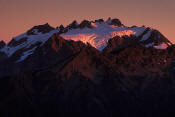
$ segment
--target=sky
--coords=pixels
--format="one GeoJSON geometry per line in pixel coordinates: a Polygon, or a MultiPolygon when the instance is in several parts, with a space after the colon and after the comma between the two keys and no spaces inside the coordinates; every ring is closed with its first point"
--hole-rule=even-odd
{"type": "Polygon", "coordinates": [[[61,24],[66,25],[70,24],[74,20],[80,22],[85,19],[89,20],[93,20],[101,18],[106,19],[109,17],[116,18],[120,19],[123,24],[129,26],[135,25],[140,26],[145,25],[157,29],[171,41],[175,44],[175,37],[174,35],[175,31],[174,26],[175,28],[175,0],[0,0],[0,40],[5,40],[5,42],[9,42],[12,38],[27,31],[29,29],[36,25],[48,23],[54,27],[58,26],[61,24]]]}

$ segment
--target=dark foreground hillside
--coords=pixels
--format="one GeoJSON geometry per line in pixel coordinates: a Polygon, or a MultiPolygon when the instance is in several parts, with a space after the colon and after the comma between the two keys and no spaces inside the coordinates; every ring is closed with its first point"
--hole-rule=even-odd
{"type": "Polygon", "coordinates": [[[2,117],[29,117],[34,116],[38,117],[49,116],[59,116],[63,117],[72,115],[88,117],[93,116],[111,117],[116,116],[122,117],[133,116],[140,116],[144,117],[157,116],[167,116],[174,115],[175,101],[174,102],[175,95],[174,82],[174,78],[165,78],[133,77],[125,77],[121,75],[115,76],[101,77],[90,79],[82,75],[81,73],[75,72],[67,79],[58,76],[54,73],[50,71],[46,71],[42,72],[38,71],[36,72],[32,72],[28,74],[5,78],[0,80],[0,89],[1,93],[0,102],[0,113],[2,117]]]}

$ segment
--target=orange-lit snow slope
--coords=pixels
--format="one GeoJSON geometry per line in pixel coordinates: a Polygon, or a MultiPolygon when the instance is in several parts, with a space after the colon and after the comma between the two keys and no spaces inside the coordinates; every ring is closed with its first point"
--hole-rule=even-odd
{"type": "Polygon", "coordinates": [[[133,27],[131,28],[122,26],[122,27],[115,26],[113,25],[109,25],[109,23],[107,22],[103,22],[101,23],[97,22],[95,23],[91,23],[91,26],[94,28],[87,28],[79,29],[81,28],[69,30],[68,32],[61,35],[61,36],[67,40],[81,41],[85,43],[90,43],[91,45],[99,50],[103,50],[107,45],[108,40],[116,36],[120,36],[121,37],[126,35],[129,36],[133,35],[137,37],[138,36],[142,34],[145,30],[147,28],[143,27],[133,27]]]}

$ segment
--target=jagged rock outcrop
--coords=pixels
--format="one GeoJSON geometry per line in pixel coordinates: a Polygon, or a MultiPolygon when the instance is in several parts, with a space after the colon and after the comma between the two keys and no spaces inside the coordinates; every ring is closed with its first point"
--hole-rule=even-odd
{"type": "Polygon", "coordinates": [[[119,19],[112,19],[110,25],[119,26],[119,27],[123,25],[119,19]]]}
{"type": "Polygon", "coordinates": [[[157,30],[153,30],[149,28],[147,28],[143,33],[143,34],[138,37],[142,38],[140,39],[140,43],[143,43],[141,44],[149,46],[153,45],[158,48],[161,48],[161,45],[163,49],[165,46],[165,48],[173,44],[164,36],[157,30]]]}
{"type": "Polygon", "coordinates": [[[47,33],[55,29],[52,27],[47,23],[43,25],[41,25],[35,26],[29,30],[27,31],[27,35],[35,35],[37,33],[41,33],[39,32],[43,33],[47,33]]]}
{"type": "Polygon", "coordinates": [[[97,19],[99,20],[95,20],[95,22],[102,23],[105,21],[102,19],[97,19]]]}
{"type": "Polygon", "coordinates": [[[60,33],[65,33],[66,31],[65,27],[62,25],[60,25],[58,29],[59,29],[59,33],[62,34],[60,33]]]}
{"type": "Polygon", "coordinates": [[[81,22],[79,26],[80,29],[82,29],[86,27],[88,28],[92,28],[91,23],[90,21],[86,20],[85,20],[81,22]]]}
{"type": "Polygon", "coordinates": [[[74,21],[66,27],[69,29],[74,29],[79,28],[79,25],[76,20],[74,21]]]}

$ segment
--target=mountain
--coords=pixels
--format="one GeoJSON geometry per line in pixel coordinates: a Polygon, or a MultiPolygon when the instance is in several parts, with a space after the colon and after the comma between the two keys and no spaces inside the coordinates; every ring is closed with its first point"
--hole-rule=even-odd
{"type": "Polygon", "coordinates": [[[102,19],[91,21],[84,20],[79,24],[75,21],[68,25],[67,27],[61,26],[60,27],[55,29],[52,27],[47,23],[43,25],[35,26],[29,30],[25,33],[18,36],[11,40],[5,47],[1,48],[0,52],[4,52],[7,56],[11,57],[13,55],[19,50],[24,49],[24,52],[29,53],[31,53],[27,51],[34,51],[38,45],[43,45],[53,34],[57,33],[61,36],[66,40],[82,41],[82,42],[91,44],[94,47],[101,51],[108,45],[108,40],[118,37],[123,38],[127,38],[131,41],[135,41],[146,47],[153,47],[159,49],[165,49],[169,46],[173,44],[167,39],[158,31],[150,28],[133,26],[134,27],[127,27],[122,24],[119,19],[111,19],[109,18],[106,22],[102,19]]]}
{"type": "Polygon", "coordinates": [[[41,116],[82,116],[80,117],[99,116],[110,117],[117,116],[121,117],[128,116],[142,116],[142,117],[167,115],[171,113],[173,116],[175,105],[174,81],[175,71],[175,46],[164,36],[158,30],[144,26],[140,27],[136,26],[128,27],[123,24],[119,19],[113,19],[109,18],[108,20],[99,19],[94,21],[83,20],[80,24],[75,21],[65,27],[62,25],[56,28],[51,27],[48,23],[41,25],[35,26],[24,33],[14,38],[8,43],[0,42],[0,93],[0,116],[7,117],[11,116],[16,117],[32,116],[36,117],[41,116]]]}

